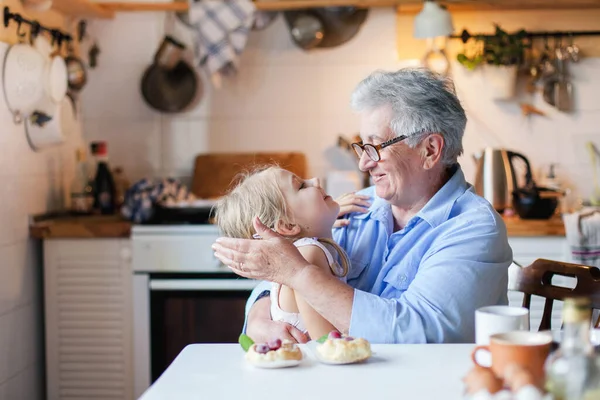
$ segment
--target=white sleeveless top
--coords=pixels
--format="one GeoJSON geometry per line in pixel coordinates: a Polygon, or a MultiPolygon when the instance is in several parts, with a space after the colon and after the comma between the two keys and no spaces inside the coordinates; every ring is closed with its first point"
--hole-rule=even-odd
{"type": "MultiPolygon", "coordinates": [[[[272,283],[272,287],[270,292],[271,308],[270,308],[272,320],[284,322],[288,323],[305,333],[308,332],[299,313],[288,312],[281,309],[279,303],[279,296],[281,285],[277,283],[272,283]]],[[[297,248],[305,246],[312,245],[319,247],[325,254],[330,268],[336,268],[338,275],[344,272],[343,271],[342,267],[338,265],[328,248],[323,244],[314,238],[302,238],[294,242],[294,244],[297,248]]],[[[345,277],[338,278],[345,282],[345,277]]]]}

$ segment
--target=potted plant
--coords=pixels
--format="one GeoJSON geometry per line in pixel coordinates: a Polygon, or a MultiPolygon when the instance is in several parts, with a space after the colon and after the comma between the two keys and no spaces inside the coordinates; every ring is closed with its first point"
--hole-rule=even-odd
{"type": "Polygon", "coordinates": [[[522,63],[527,45],[527,33],[524,29],[512,34],[506,33],[497,23],[495,26],[496,30],[493,35],[483,35],[475,38],[479,41],[479,46],[473,55],[469,56],[465,53],[458,54],[457,59],[462,65],[471,70],[475,69],[481,64],[484,68],[484,76],[493,90],[493,97],[497,99],[507,99],[514,96],[517,78],[518,66],[522,63]]]}

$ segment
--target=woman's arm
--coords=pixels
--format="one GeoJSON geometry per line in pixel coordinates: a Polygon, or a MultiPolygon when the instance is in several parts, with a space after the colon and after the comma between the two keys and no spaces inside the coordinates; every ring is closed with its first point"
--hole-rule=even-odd
{"type": "MultiPolygon", "coordinates": [[[[294,291],[295,298],[297,306],[309,335],[313,339],[317,339],[326,334],[336,329],[333,324],[328,321],[311,307],[298,292],[294,291]]],[[[330,266],[329,266],[327,258],[322,249],[314,245],[309,245],[298,248],[300,252],[307,261],[320,268],[327,273],[331,274],[330,266]]]]}

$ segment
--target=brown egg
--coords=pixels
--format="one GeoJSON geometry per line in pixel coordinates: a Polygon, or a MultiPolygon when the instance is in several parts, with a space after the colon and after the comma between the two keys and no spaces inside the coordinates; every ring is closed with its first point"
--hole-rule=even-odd
{"type": "Polygon", "coordinates": [[[486,390],[488,393],[493,394],[501,390],[503,386],[503,381],[494,374],[491,369],[479,366],[476,366],[471,369],[463,379],[466,386],[466,392],[469,394],[474,394],[482,390],[486,390]]]}

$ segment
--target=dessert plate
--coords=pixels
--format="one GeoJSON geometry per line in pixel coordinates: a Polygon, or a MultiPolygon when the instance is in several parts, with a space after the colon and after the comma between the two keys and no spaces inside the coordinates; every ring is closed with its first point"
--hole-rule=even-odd
{"type": "Polygon", "coordinates": [[[262,362],[252,361],[248,360],[248,363],[257,368],[269,369],[286,368],[298,366],[303,360],[284,360],[272,361],[262,362]]]}

